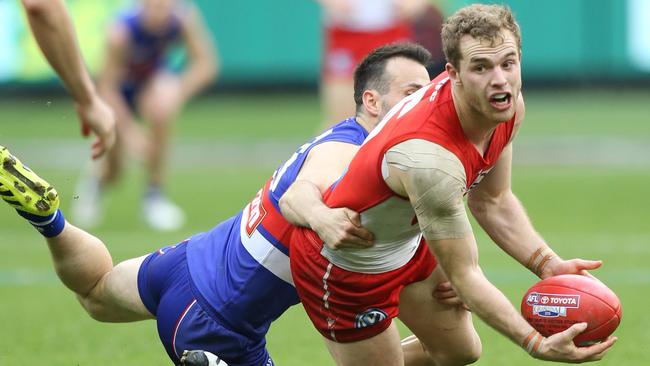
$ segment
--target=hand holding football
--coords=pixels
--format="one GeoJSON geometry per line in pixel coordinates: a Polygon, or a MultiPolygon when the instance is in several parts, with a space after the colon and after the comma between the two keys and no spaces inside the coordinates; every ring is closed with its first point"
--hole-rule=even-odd
{"type": "Polygon", "coordinates": [[[618,297],[603,283],[586,276],[576,275],[558,275],[538,282],[527,291],[522,300],[521,307],[521,313],[530,324],[545,337],[565,330],[575,323],[585,322],[589,324],[586,330],[574,338],[574,343],[579,346],[585,346],[602,341],[612,334],[619,324],[622,316],[622,309],[618,297]]]}

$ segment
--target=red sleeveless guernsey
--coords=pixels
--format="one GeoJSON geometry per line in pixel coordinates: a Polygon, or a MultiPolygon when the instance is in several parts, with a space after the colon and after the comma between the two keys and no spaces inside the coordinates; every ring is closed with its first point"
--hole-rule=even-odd
{"type": "Polygon", "coordinates": [[[515,117],[498,125],[493,135],[486,153],[482,156],[464,134],[453,103],[450,83],[446,71],[432,81],[429,85],[404,100],[391,110],[392,118],[386,118],[370,135],[351,163],[347,172],[333,189],[326,194],[325,201],[331,207],[347,207],[357,211],[363,211],[394,195],[384,182],[381,171],[382,160],[387,150],[401,142],[412,139],[424,139],[435,143],[455,154],[464,166],[468,190],[473,185],[477,184],[485,173],[492,167],[511,138],[515,117]]]}
{"type": "Polygon", "coordinates": [[[335,251],[328,250],[313,231],[302,228],[295,229],[291,242],[291,267],[295,285],[308,314],[321,334],[335,341],[348,342],[369,338],[383,331],[397,313],[400,289],[409,283],[422,280],[429,276],[435,265],[435,260],[422,240],[413,208],[408,200],[395,194],[384,182],[384,155],[392,147],[407,140],[420,139],[431,141],[454,154],[461,162],[465,170],[467,191],[477,184],[492,167],[511,138],[514,126],[515,116],[497,126],[483,156],[465,136],[455,109],[448,76],[444,72],[426,86],[398,103],[368,137],[352,161],[343,177],[324,194],[325,203],[330,207],[347,207],[360,213],[363,226],[375,233],[375,244],[369,249],[342,249],[335,251]]]}

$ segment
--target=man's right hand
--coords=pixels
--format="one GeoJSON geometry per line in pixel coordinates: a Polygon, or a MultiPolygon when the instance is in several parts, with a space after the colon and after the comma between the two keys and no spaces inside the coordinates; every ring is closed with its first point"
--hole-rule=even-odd
{"type": "Polygon", "coordinates": [[[573,339],[587,328],[587,323],[577,323],[564,331],[553,335],[545,339],[533,356],[539,359],[550,361],[576,363],[595,361],[602,359],[616,341],[616,337],[611,337],[600,343],[586,347],[578,347],[573,343],[573,339]]]}
{"type": "Polygon", "coordinates": [[[334,208],[314,215],[310,223],[311,228],[315,231],[328,247],[330,249],[335,250],[343,248],[366,248],[372,246],[374,242],[374,234],[362,226],[359,213],[346,208],[334,208]]]}
{"type": "Polygon", "coordinates": [[[92,131],[96,136],[96,138],[92,145],[91,152],[93,159],[97,159],[112,147],[115,142],[116,136],[116,123],[114,114],[111,108],[98,96],[94,96],[89,103],[76,103],[76,108],[81,126],[81,132],[84,137],[88,137],[92,131]]]}

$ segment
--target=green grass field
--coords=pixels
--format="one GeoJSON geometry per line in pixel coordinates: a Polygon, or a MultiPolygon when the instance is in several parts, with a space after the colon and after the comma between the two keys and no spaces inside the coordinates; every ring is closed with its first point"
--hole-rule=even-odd
{"type": "MultiPolygon", "coordinates": [[[[604,259],[604,267],[595,273],[618,294],[623,304],[623,321],[616,333],[620,340],[600,365],[647,365],[650,361],[645,345],[650,343],[648,303],[650,296],[650,227],[649,218],[650,156],[644,156],[645,164],[633,166],[592,163],[581,165],[558,164],[552,160],[536,165],[517,164],[514,169],[513,188],[525,205],[537,228],[561,256],[604,259]]],[[[159,342],[153,321],[130,324],[101,324],[90,319],[54,275],[46,247],[41,237],[8,208],[0,209],[0,365],[168,365],[169,361],[159,342]]],[[[248,164],[238,166],[211,164],[208,156],[201,164],[174,165],[170,170],[169,192],[186,210],[190,221],[182,231],[164,234],[153,232],[145,226],[139,216],[139,200],[144,179],[136,164],[130,167],[122,184],[108,194],[106,220],[94,233],[105,241],[117,262],[181,240],[192,233],[209,229],[241,208],[254,194],[274,168],[251,159],[248,164]],[[192,182],[192,193],[187,192],[187,182],[192,182]],[[212,197],[207,204],[198,197],[212,197]]],[[[195,101],[187,108],[178,126],[176,144],[186,146],[202,143],[242,145],[240,151],[269,141],[295,146],[313,134],[320,121],[316,95],[216,96],[195,101]]],[[[650,146],[649,92],[602,93],[598,92],[532,92],[527,94],[527,119],[520,139],[557,138],[605,142],[614,139],[650,146]]],[[[63,199],[64,212],[69,205],[78,171],[57,160],[56,151],[42,150],[54,143],[79,144],[77,126],[68,100],[1,100],[0,144],[10,147],[16,155],[37,156],[49,154],[51,166],[42,159],[29,165],[56,185],[63,199]]],[[[301,307],[297,305],[272,326],[268,341],[272,356],[278,365],[333,365],[318,335],[306,318],[301,307]]],[[[488,277],[518,306],[522,294],[536,279],[503,253],[477,228],[481,264],[488,277]]],[[[530,358],[518,347],[475,319],[475,323],[483,342],[483,355],[477,365],[533,365],[542,363],[530,358]]],[[[624,150],[610,153],[622,155],[636,153],[624,150]]],[[[592,146],[609,147],[598,143],[592,146]]]]}

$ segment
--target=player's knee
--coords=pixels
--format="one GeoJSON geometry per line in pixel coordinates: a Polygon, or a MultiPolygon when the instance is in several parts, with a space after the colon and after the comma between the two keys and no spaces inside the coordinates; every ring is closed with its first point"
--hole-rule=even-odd
{"type": "Polygon", "coordinates": [[[182,106],[170,107],[166,105],[174,103],[166,103],[164,98],[157,98],[153,97],[151,98],[156,101],[151,103],[146,103],[142,106],[141,111],[143,117],[149,125],[153,133],[160,132],[166,132],[174,122],[181,107],[182,106]]]}
{"type": "Polygon", "coordinates": [[[452,347],[446,347],[443,349],[439,349],[433,352],[427,352],[429,360],[428,365],[431,366],[457,366],[468,365],[477,362],[481,355],[482,351],[482,347],[479,336],[475,335],[472,340],[468,339],[466,343],[458,344],[452,347]]]}
{"type": "Polygon", "coordinates": [[[169,129],[175,119],[176,115],[175,111],[161,110],[159,111],[155,111],[149,114],[148,121],[151,127],[153,133],[166,133],[169,129]]]}
{"type": "Polygon", "coordinates": [[[90,292],[84,295],[78,294],[77,297],[82,306],[90,317],[95,320],[101,322],[121,322],[125,320],[121,313],[122,313],[120,307],[115,304],[115,302],[110,300],[102,285],[98,285],[91,289],[90,292]]]}
{"type": "Polygon", "coordinates": [[[468,365],[474,363],[478,361],[482,353],[482,345],[479,341],[467,349],[461,357],[459,365],[468,365]]]}
{"type": "Polygon", "coordinates": [[[78,297],[79,301],[84,309],[91,318],[97,321],[102,322],[114,322],[115,318],[113,313],[109,307],[102,301],[93,297],[92,295],[87,296],[83,296],[79,295],[78,297]]]}
{"type": "Polygon", "coordinates": [[[482,351],[482,346],[479,338],[477,336],[474,341],[469,343],[462,347],[458,347],[453,349],[449,349],[447,354],[443,356],[444,360],[439,364],[444,365],[458,365],[456,366],[468,365],[477,362],[481,355],[482,351]]]}

